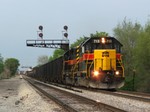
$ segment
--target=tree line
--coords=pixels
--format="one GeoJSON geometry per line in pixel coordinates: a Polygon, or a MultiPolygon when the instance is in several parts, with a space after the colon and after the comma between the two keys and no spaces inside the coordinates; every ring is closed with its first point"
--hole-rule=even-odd
{"type": "Polygon", "coordinates": [[[123,45],[123,49],[122,51],[123,55],[123,59],[125,70],[125,77],[126,75],[125,85],[123,88],[123,89],[128,90],[140,91],[145,92],[150,92],[150,86],[149,88],[150,82],[150,42],[150,21],[148,20],[146,24],[143,26],[139,23],[138,22],[134,22],[134,23],[128,20],[124,19],[124,21],[123,22],[118,24],[114,29],[114,35],[123,45]]]}
{"type": "Polygon", "coordinates": [[[14,58],[9,58],[4,61],[3,57],[2,57],[0,53],[0,79],[5,78],[9,78],[15,75],[17,71],[20,64],[19,65],[19,60],[14,58]]]}

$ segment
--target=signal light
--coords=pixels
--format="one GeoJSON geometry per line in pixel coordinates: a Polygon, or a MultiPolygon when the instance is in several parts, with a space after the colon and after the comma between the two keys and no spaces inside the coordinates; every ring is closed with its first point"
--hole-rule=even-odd
{"type": "Polygon", "coordinates": [[[67,34],[68,26],[64,25],[66,26],[63,27],[65,31],[62,31],[64,37],[68,38],[68,32],[67,34]]]}
{"type": "Polygon", "coordinates": [[[41,37],[43,37],[43,33],[39,33],[39,37],[43,38],[41,37]]]}
{"type": "Polygon", "coordinates": [[[42,29],[43,31],[43,26],[41,25],[38,27],[40,31],[37,31],[37,35],[42,38],[43,38],[43,33],[42,29]]]}
{"type": "Polygon", "coordinates": [[[41,30],[43,30],[43,26],[40,25],[39,28],[39,30],[43,31],[41,30]]]}
{"type": "Polygon", "coordinates": [[[68,38],[66,37],[68,37],[68,33],[64,33],[64,37],[68,38]]]}
{"type": "Polygon", "coordinates": [[[65,25],[64,28],[64,30],[68,31],[66,30],[68,30],[68,26],[65,25]]]}

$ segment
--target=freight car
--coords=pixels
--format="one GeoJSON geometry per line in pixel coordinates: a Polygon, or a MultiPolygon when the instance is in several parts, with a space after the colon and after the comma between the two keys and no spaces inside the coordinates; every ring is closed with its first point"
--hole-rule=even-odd
{"type": "Polygon", "coordinates": [[[39,67],[35,67],[31,76],[40,80],[42,80],[48,82],[55,82],[72,85],[79,86],[83,86],[95,88],[108,89],[114,89],[122,87],[124,84],[124,68],[122,62],[122,58],[121,49],[122,45],[118,40],[113,37],[91,37],[93,38],[88,38],[82,43],[78,46],[74,48],[72,48],[66,52],[65,51],[64,55],[58,58],[39,67]]]}

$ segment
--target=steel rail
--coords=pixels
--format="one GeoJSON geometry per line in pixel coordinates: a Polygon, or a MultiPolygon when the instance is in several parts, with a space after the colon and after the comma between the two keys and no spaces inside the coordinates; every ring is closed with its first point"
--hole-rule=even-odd
{"type": "MultiPolygon", "coordinates": [[[[125,112],[125,111],[109,105],[98,102],[95,101],[81,96],[74,94],[64,91],[63,91],[59,89],[60,92],[58,93],[64,93],[64,95],[70,95],[73,97],[71,98],[76,98],[76,101],[78,98],[78,102],[80,98],[80,103],[82,103],[84,105],[87,103],[91,105],[97,106],[96,107],[97,110],[95,111],[100,110],[102,109],[100,108],[103,108],[108,111],[115,112],[125,112]]],[[[36,86],[36,84],[40,84],[39,83],[45,86],[49,86],[46,84],[46,85],[43,83],[33,81],[35,82],[32,82],[30,78],[30,81],[29,79],[25,79],[30,83],[36,88],[40,91],[45,95],[53,100],[57,103],[61,105],[69,111],[72,112],[79,112],[82,110],[79,110],[72,106],[62,101],[58,98],[53,95],[51,95],[44,90],[36,86]]],[[[58,91],[58,89],[53,87],[52,88],[58,91]]],[[[50,86],[49,87],[50,89],[50,86]]]]}

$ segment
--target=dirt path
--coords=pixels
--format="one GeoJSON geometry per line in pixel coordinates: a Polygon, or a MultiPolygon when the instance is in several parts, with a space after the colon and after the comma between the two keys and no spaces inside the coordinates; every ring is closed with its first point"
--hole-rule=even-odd
{"type": "Polygon", "coordinates": [[[36,92],[24,79],[20,79],[19,76],[16,76],[16,77],[9,79],[0,80],[0,112],[63,112],[65,111],[60,108],[62,107],[60,107],[52,101],[45,99],[44,99],[38,94],[36,92]]]}

